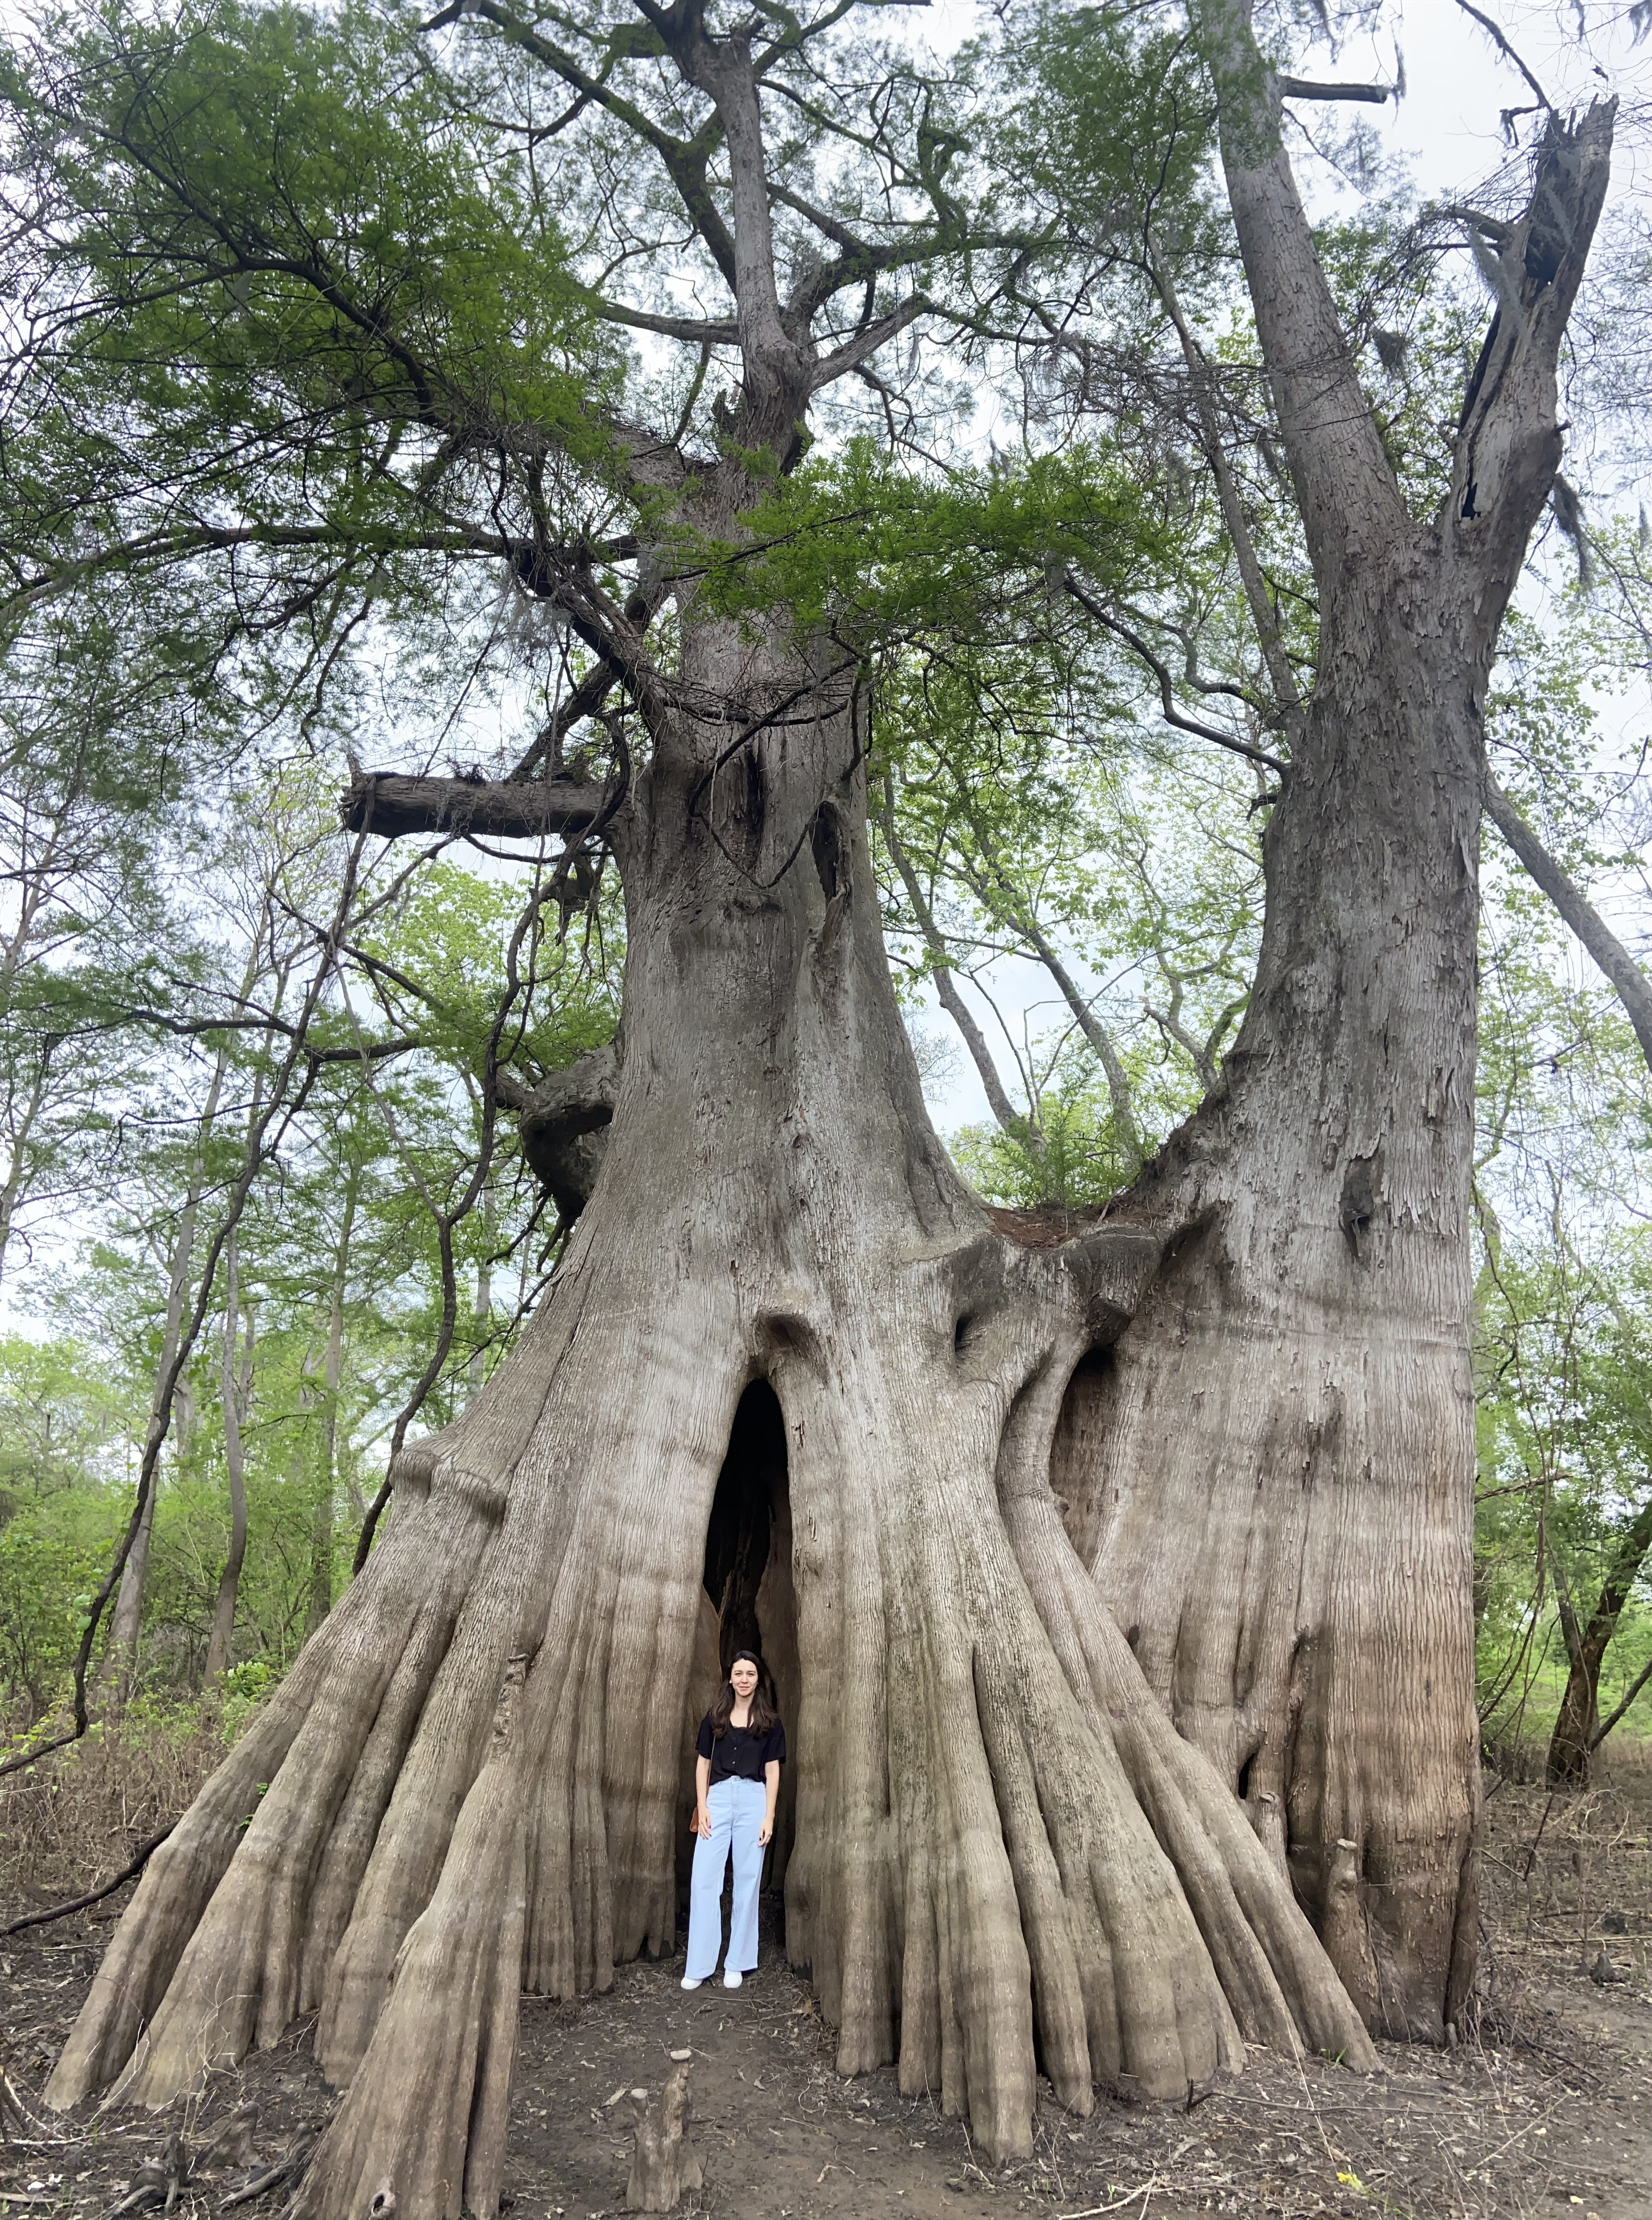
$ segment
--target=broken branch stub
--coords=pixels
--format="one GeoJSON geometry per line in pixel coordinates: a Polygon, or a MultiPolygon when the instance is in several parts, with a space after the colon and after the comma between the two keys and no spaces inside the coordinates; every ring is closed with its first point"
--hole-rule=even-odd
{"type": "Polygon", "coordinates": [[[633,2158],[624,2199],[628,2211],[654,2213],[670,2211],[687,2191],[699,2188],[703,2181],[700,2161],[685,2137],[690,2050],[671,2052],[671,2068],[658,2100],[651,2104],[645,2088],[629,2092],[635,2111],[633,2158]]]}

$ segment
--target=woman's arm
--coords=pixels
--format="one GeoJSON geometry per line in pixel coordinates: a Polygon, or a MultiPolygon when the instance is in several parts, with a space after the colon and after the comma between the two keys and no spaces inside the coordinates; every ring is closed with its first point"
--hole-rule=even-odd
{"type": "Polygon", "coordinates": [[[766,1805],[765,1817],[758,1833],[759,1845],[766,1845],[771,1840],[775,1821],[781,1769],[778,1761],[770,1760],[765,1764],[764,1772],[766,1792],[766,1805]]]}
{"type": "Polygon", "coordinates": [[[710,1771],[710,1759],[701,1755],[696,1760],[695,1774],[696,1797],[696,1809],[689,1830],[709,1840],[712,1827],[708,1802],[710,1771]]]}

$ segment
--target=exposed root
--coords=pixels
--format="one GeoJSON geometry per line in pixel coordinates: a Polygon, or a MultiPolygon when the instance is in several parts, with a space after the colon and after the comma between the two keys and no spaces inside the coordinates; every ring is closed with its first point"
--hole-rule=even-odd
{"type": "Polygon", "coordinates": [[[1005,1520],[1012,1545],[1067,1680],[1094,1724],[1116,1750],[1134,1798],[1180,1879],[1225,1994],[1246,2039],[1289,2051],[1298,2041],[1362,2071],[1375,2068],[1376,2057],[1363,2023],[1281,1873],[1209,1760],[1180,1736],[1147,1687],[1133,1656],[1072,1548],[1043,1475],[1025,1470],[1001,1482],[1005,1520]]]}
{"type": "Polygon", "coordinates": [[[805,1682],[796,1850],[788,1883],[788,1949],[810,1966],[826,2017],[839,2025],[838,2068],[856,2072],[896,2055],[891,1994],[899,1979],[901,2086],[969,2113],[978,2142],[1000,2157],[1029,2149],[1038,2062],[1073,2109],[1088,2111],[1096,2080],[1145,2097],[1178,2097],[1243,2064],[1240,2034],[1175,1872],[1143,1815],[1110,1736],[1069,1687],[1012,1555],[992,1491],[996,1414],[968,1380],[920,1408],[888,1384],[863,1377],[860,1407],[840,1376],[829,1392],[789,1371],[782,1393],[801,1448],[791,1487],[805,1682]],[[879,1476],[860,1500],[845,1473],[879,1476]],[[891,1437],[892,1413],[912,1428],[891,1437]]]}
{"type": "Polygon", "coordinates": [[[544,1698],[524,1693],[527,1660],[515,1659],[506,1670],[489,1755],[465,1800],[435,1893],[408,1933],[398,1956],[392,1987],[362,2061],[288,2211],[288,2220],[365,2213],[375,2196],[387,2190],[404,2214],[456,2220],[467,2210],[483,2220],[496,2216],[517,2030],[526,1910],[524,1752],[535,1740],[526,1713],[543,1713],[544,1698]]]}
{"type": "MultiPolygon", "coordinates": [[[[616,1958],[671,1942],[683,1743],[681,1690],[716,1653],[696,1573],[742,1371],[707,1367],[700,1339],[679,1329],[683,1363],[649,1407],[649,1435],[581,1441],[571,1403],[518,1437],[508,1488],[445,1457],[428,1497],[403,1507],[371,1570],[327,1622],[269,1709],[156,1859],[53,2086],[63,2103],[122,2072],[122,2095],[162,2105],[319,2003],[317,2055],[346,2094],[296,2195],[290,2220],[357,2220],[382,2191],[404,2220],[490,2220],[497,2207],[519,1994],[605,1988],[616,1958]]],[[[1029,2150],[1039,2067],[1074,2111],[1088,2111],[1097,2081],[1140,2097],[1179,2098],[1243,2065],[1243,2036],[1369,2058],[1364,2035],[1282,1879],[1215,1775],[1163,1718],[1066,1539],[1044,1477],[1001,1501],[1005,1375],[1044,1363],[1038,1332],[960,1363],[948,1260],[920,1258],[882,1352],[830,1367],[795,1348],[775,1366],[789,1429],[790,1568],[759,1590],[784,1625],[778,1662],[795,1681],[796,1837],[787,1878],[789,1952],[810,1967],[846,2073],[898,2058],[901,2086],[969,2115],[978,2145],[999,2157],[1029,2150]]]]}

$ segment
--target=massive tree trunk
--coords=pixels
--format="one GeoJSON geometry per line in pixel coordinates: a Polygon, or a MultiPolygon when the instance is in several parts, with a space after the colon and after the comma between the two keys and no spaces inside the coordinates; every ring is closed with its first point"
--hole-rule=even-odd
{"type": "MultiPolygon", "coordinates": [[[[1049,1484],[1050,1444],[1073,1364],[1122,1326],[1160,1254],[1156,1236],[1126,1225],[1053,1250],[1020,1244],[991,1225],[931,1132],[889,982],[867,852],[857,708],[826,686],[709,778],[728,723],[674,717],[616,832],[628,903],[627,965],[618,1085],[602,1169],[552,1288],[514,1355],[452,1426],[402,1455],[389,1532],[258,1722],[150,1866],[51,2085],[61,2105],[125,2074],[127,2096],[158,2105],[315,2008],[321,2061],[350,2092],[300,2196],[302,2213],[355,2220],[386,2175],[406,2216],[495,2211],[519,1986],[554,1994],[607,1984],[615,1958],[673,1947],[689,1790],[683,1719],[702,1705],[708,1537],[715,1536],[720,1603],[753,1616],[793,1710],[796,1808],[785,1878],[788,1955],[809,1968],[848,2073],[895,2058],[907,2091],[935,2090],[999,2154],[1028,2148],[1038,2067],[1082,2111],[1094,2083],[1181,2097],[1242,2061],[1241,2036],[1369,2059],[1363,2031],[1300,1911],[1217,1774],[1169,1730],[1063,1531],[1049,1484]],[[783,1463],[764,1429],[749,1399],[773,1394],[783,1419],[783,1463]]],[[[717,633],[691,645],[684,694],[727,703],[740,722],[797,689],[717,633]]]]}
{"type": "Polygon", "coordinates": [[[1131,1325],[1076,1374],[1057,1441],[1055,1481],[1078,1547],[1158,1696],[1248,1805],[1369,2024],[1437,2040],[1459,2011],[1473,1968],[1478,1781],[1473,1684],[1469,1188],[1474,1105],[1478,827],[1485,771],[1481,711],[1501,617],[1560,456],[1554,366],[1605,193],[1613,111],[1603,104],[1572,127],[1549,116],[1521,222],[1475,219],[1495,242],[1500,301],[1463,404],[1449,492],[1436,520],[1420,525],[1401,501],[1327,288],[1280,135],[1280,90],[1250,36],[1249,0],[1200,0],[1195,24],[1218,91],[1223,168],[1318,596],[1318,670],[1306,709],[1289,706],[1293,755],[1265,841],[1267,916],[1253,999],[1220,1086],[1112,1213],[1161,1238],[1164,1263],[1131,1325]]]}
{"type": "MultiPolygon", "coordinates": [[[[589,1203],[520,1347],[452,1425],[398,1459],[389,1531],[265,1710],[150,1864],[51,2083],[56,2104],[109,2085],[159,2105],[315,2009],[321,2062],[348,2091],[297,2198],[294,2220],[355,2220],[388,2179],[404,2220],[496,2212],[519,1993],[604,1986],[615,1958],[672,1943],[689,1793],[687,1735],[720,1645],[706,1588],[772,1652],[796,1755],[785,1880],[788,1955],[810,1969],[846,2072],[897,2059],[903,2086],[965,2110],[988,2152],[1028,2148],[1038,2067],[1081,2110],[1095,2083],[1179,2098],[1242,2061],[1242,2037],[1370,2060],[1360,2019],[1290,1890],[1286,1856],[1368,2014],[1434,2032],[1452,2007],[1474,1810],[1468,1596],[1466,1168],[1471,1102],[1479,689],[1554,439],[1549,310],[1492,345],[1453,515],[1431,533],[1406,518],[1350,372],[1277,143],[1276,104],[1223,150],[1325,619],[1319,687],[1268,845],[1270,907],[1257,993],[1225,1093],[1163,1155],[1111,1223],[1047,1246],[982,1211],[932,1134],[888,979],[866,849],[863,737],[845,675],[806,662],[783,626],[717,627],[676,594],[680,660],[668,678],[648,657],[649,593],[616,606],[548,545],[531,572],[624,683],[652,748],[620,814],[585,781],[443,789],[443,822],[601,829],[621,864],[629,937],[618,1063],[529,1102],[574,1207],[596,1159],[564,1151],[612,1113],[589,1203]],[[1539,452],[1511,436],[1509,407],[1537,390],[1539,452]],[[1509,484],[1524,523],[1474,552],[1509,484]]],[[[699,215],[737,307],[742,384],[715,461],[689,467],[641,435],[616,442],[713,539],[737,537],[754,452],[784,468],[814,389],[879,342],[812,353],[808,301],[780,306],[750,35],[712,38],[691,7],[658,19],[683,79],[716,105],[731,221],[699,215]]],[[[346,807],[359,826],[421,823],[421,783],[360,779],[346,807]]]]}
{"type": "Polygon", "coordinates": [[[1260,1833],[1292,1876],[1363,2013],[1387,2031],[1434,2036],[1460,2001],[1473,1933],[1469,1855],[1477,1805],[1470,1574],[1473,1449],[1468,1214],[1474,1109],[1479,733],[1467,699],[1462,639],[1418,655],[1407,621],[1428,581],[1426,551],[1402,533],[1375,572],[1350,653],[1326,659],[1287,788],[1267,834],[1268,919],[1254,995],[1223,1084],[1113,1215],[1162,1235],[1166,1263],[1120,1342],[1082,1367],[1069,1396],[1056,1478],[1079,1548],[1156,1693],[1248,1805],[1260,1833]]]}

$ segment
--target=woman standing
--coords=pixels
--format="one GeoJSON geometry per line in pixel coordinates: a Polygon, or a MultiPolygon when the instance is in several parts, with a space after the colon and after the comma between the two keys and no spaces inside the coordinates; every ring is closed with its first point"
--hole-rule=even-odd
{"type": "Polygon", "coordinates": [[[764,1849],[773,1833],[782,1762],[787,1755],[783,1726],[761,1689],[762,1666],[755,1652],[737,1650],[724,1688],[701,1724],[697,1741],[696,1807],[690,1830],[697,1836],[691,1880],[689,1931],[683,1989],[695,1990],[714,1971],[720,1935],[720,1902],[725,1871],[732,1855],[733,1901],[723,1986],[736,1990],[757,1961],[757,1895],[764,1849]]]}

